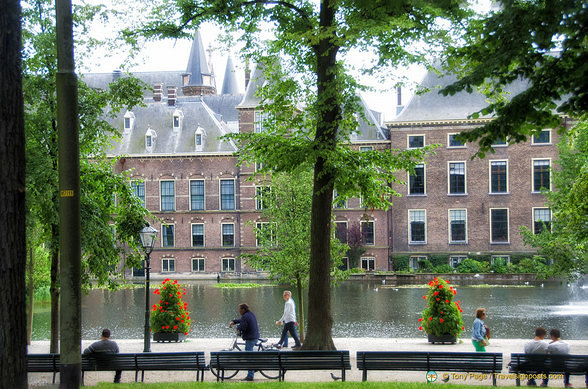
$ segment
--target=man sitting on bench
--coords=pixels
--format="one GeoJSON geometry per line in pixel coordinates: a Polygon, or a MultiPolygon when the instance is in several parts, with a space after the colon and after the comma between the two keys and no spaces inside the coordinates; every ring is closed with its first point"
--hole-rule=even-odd
{"type": "MultiPolygon", "coordinates": [[[[106,328],[102,330],[101,340],[93,343],[83,351],[83,355],[89,355],[103,353],[119,353],[119,348],[116,342],[110,340],[111,333],[109,329],[106,328]]],[[[114,383],[120,383],[122,370],[116,370],[114,378],[114,383]]]]}

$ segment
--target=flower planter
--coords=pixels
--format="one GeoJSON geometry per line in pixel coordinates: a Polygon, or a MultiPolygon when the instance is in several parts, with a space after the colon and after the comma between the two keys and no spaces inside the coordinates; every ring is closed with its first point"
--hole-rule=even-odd
{"type": "Polygon", "coordinates": [[[181,342],[185,341],[186,337],[186,335],[181,333],[170,333],[157,332],[153,333],[153,340],[156,342],[181,342]]]}
{"type": "Polygon", "coordinates": [[[433,344],[438,343],[448,343],[455,344],[457,339],[455,335],[448,334],[444,334],[440,336],[439,336],[432,334],[428,334],[428,341],[433,344]]]}

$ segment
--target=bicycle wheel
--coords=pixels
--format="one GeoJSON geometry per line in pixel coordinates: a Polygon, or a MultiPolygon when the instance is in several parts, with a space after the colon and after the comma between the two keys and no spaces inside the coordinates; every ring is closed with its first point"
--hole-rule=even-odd
{"type": "MultiPolygon", "coordinates": [[[[234,377],[239,371],[240,370],[225,370],[224,373],[224,379],[230,379],[234,377]]],[[[219,378],[223,378],[222,375],[222,373],[217,370],[215,371],[216,370],[211,367],[210,370],[215,377],[219,378]]]]}
{"type": "Polygon", "coordinates": [[[259,373],[265,377],[269,379],[278,379],[280,375],[279,372],[280,371],[270,371],[264,372],[263,370],[259,370],[259,373]]]}

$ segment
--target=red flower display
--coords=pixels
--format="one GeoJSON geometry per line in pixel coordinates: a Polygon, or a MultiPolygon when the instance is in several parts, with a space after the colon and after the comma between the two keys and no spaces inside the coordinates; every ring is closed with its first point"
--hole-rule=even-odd
{"type": "MultiPolygon", "coordinates": [[[[158,304],[153,305],[153,309],[151,315],[151,324],[152,328],[156,329],[155,332],[181,333],[188,334],[191,326],[191,321],[186,302],[182,301],[182,297],[185,293],[180,292],[181,285],[175,280],[165,279],[162,286],[154,291],[154,294],[160,295],[161,299],[158,304]],[[161,295],[161,290],[165,290],[167,292],[161,295]]],[[[181,290],[186,291],[183,287],[181,290]]]]}
{"type": "Polygon", "coordinates": [[[424,298],[427,302],[419,320],[420,325],[418,330],[422,330],[431,335],[442,336],[448,334],[458,337],[464,329],[462,320],[460,302],[453,302],[453,298],[457,292],[455,288],[448,285],[449,281],[436,277],[428,283],[429,289],[428,293],[424,298]]]}

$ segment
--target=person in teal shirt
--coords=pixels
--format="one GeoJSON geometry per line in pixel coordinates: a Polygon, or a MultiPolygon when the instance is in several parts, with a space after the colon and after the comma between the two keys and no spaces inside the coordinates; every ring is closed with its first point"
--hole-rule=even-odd
{"type": "Polygon", "coordinates": [[[486,318],[485,308],[478,308],[476,311],[476,318],[474,321],[472,329],[472,342],[474,346],[476,351],[481,352],[486,352],[485,347],[487,344],[484,338],[486,337],[486,330],[485,325],[483,320],[486,318]]]}

